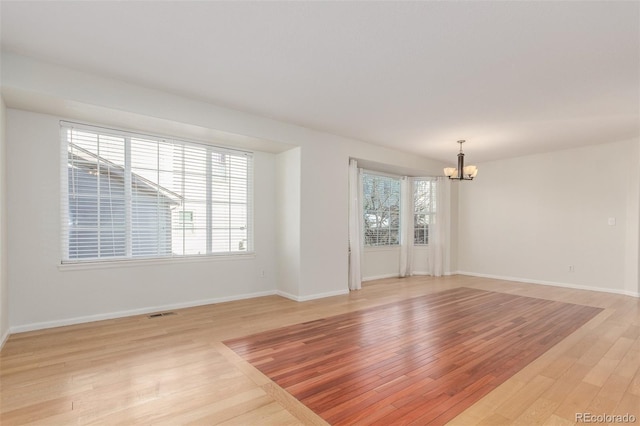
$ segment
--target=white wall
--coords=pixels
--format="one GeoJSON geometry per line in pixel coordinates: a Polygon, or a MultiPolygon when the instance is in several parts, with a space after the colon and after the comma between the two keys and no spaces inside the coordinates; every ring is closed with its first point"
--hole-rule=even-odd
{"type": "MultiPolygon", "coordinates": [[[[365,247],[362,259],[362,275],[364,281],[390,277],[398,277],[400,268],[400,247],[365,247]]],[[[428,254],[428,248],[425,246],[415,246],[413,250],[412,267],[414,275],[426,275],[429,269],[428,254]]]]}
{"type": "Polygon", "coordinates": [[[625,289],[630,292],[640,295],[640,253],[639,249],[640,241],[640,138],[635,141],[629,141],[629,157],[626,164],[629,168],[627,171],[629,177],[627,181],[627,211],[626,230],[625,259],[625,289]]]}
{"type": "MultiPolygon", "coordinates": [[[[183,306],[279,291],[301,300],[347,292],[348,163],[349,157],[420,171],[424,175],[440,174],[443,164],[416,156],[146,88],[83,73],[13,55],[2,55],[2,91],[8,106],[48,113],[42,114],[9,109],[7,120],[7,237],[9,309],[10,330],[16,331],[84,320],[111,317],[169,306],[183,306]],[[266,149],[276,154],[256,152],[256,183],[255,220],[256,255],[254,259],[164,263],[85,270],[59,270],[58,117],[158,133],[167,129],[167,134],[203,140],[228,137],[253,149],[266,149]]],[[[451,236],[454,253],[457,241],[459,259],[454,255],[448,261],[461,271],[601,288],[637,293],[638,207],[640,180],[628,171],[640,163],[636,142],[576,150],[578,161],[569,152],[484,164],[475,182],[452,186],[451,236]],[[504,174],[523,167],[528,172],[505,180],[504,174]],[[606,227],[607,217],[617,217],[617,227],[606,227]],[[572,275],[565,271],[570,261],[576,269],[572,275]],[[588,238],[580,231],[584,226],[591,230],[588,238]],[[560,169],[558,174],[545,172],[560,169]]]]}
{"type": "MultiPolygon", "coordinates": [[[[301,202],[301,268],[302,278],[300,288],[300,295],[302,300],[314,297],[348,293],[348,173],[349,155],[350,149],[346,149],[346,145],[337,140],[327,140],[328,143],[313,143],[305,144],[302,149],[301,202]]],[[[371,151],[378,151],[372,145],[371,151]]],[[[364,144],[365,151],[370,147],[364,144]]],[[[362,148],[357,145],[353,148],[362,148]]]]}
{"type": "Polygon", "coordinates": [[[6,140],[6,109],[4,101],[0,96],[0,349],[8,336],[10,326],[9,319],[8,285],[7,270],[7,248],[6,239],[7,235],[6,216],[6,181],[5,177],[6,167],[6,158],[5,154],[6,140]]]}
{"type": "Polygon", "coordinates": [[[301,250],[300,217],[301,199],[300,186],[301,164],[301,148],[295,148],[276,155],[276,201],[279,211],[277,218],[277,280],[276,285],[279,293],[294,300],[299,297],[300,283],[300,264],[301,250]]]}
{"type": "MultiPolygon", "coordinates": [[[[12,111],[8,118],[8,127],[27,131],[24,140],[8,138],[8,156],[11,160],[9,229],[18,228],[42,237],[29,236],[29,245],[10,231],[8,245],[14,250],[36,250],[48,267],[28,269],[25,254],[9,256],[10,322],[12,329],[18,330],[34,323],[69,320],[90,315],[114,315],[164,303],[188,303],[206,298],[231,297],[261,290],[274,292],[283,284],[299,301],[347,292],[348,160],[352,157],[421,171],[425,175],[439,173],[444,164],[413,155],[217,106],[211,104],[88,74],[14,55],[2,53],[2,91],[8,106],[50,114],[50,116],[12,111]],[[93,123],[158,133],[168,128],[168,135],[181,136],[182,131],[204,135],[229,136],[243,144],[248,139],[252,149],[259,147],[278,153],[294,147],[300,147],[300,214],[300,247],[298,265],[292,267],[288,260],[283,264],[265,256],[275,256],[277,217],[284,214],[280,207],[269,207],[263,212],[256,209],[256,244],[258,255],[255,262],[245,265],[247,261],[166,265],[150,267],[105,269],[97,272],[96,283],[118,280],[117,286],[86,286],[90,274],[82,271],[57,271],[51,251],[58,238],[57,209],[51,214],[29,210],[24,218],[19,211],[39,196],[57,203],[57,179],[44,185],[51,193],[28,181],[51,173],[59,167],[53,161],[45,162],[58,147],[57,116],[93,123]],[[164,283],[164,278],[179,275],[190,277],[212,276],[213,269],[225,280],[233,276],[235,285],[216,287],[202,280],[183,291],[164,283]],[[284,284],[274,281],[284,273],[296,276],[299,272],[297,288],[289,288],[295,277],[284,284]],[[259,247],[260,232],[271,237],[270,248],[259,247]],[[21,194],[15,179],[25,179],[25,190],[36,197],[21,194]],[[26,154],[38,160],[35,167],[25,159],[12,160],[26,154]],[[47,141],[55,126],[55,142],[47,141]],[[55,148],[40,149],[48,143],[55,144],[55,148]],[[267,277],[258,276],[264,268],[267,277]],[[27,229],[27,219],[34,229],[27,229]]],[[[281,172],[282,162],[264,153],[262,164],[272,173],[268,179],[260,179],[256,169],[256,194],[260,183],[266,188],[263,193],[273,204],[276,200],[275,175],[281,172]]],[[[268,202],[256,200],[256,206],[268,202]]],[[[256,157],[256,168],[262,163],[256,157]]]]}
{"type": "Polygon", "coordinates": [[[638,251],[630,252],[630,248],[638,247],[638,167],[638,140],[633,140],[492,162],[482,164],[477,178],[471,184],[460,186],[459,205],[458,269],[464,273],[555,284],[638,295],[638,251]],[[608,224],[609,218],[615,218],[615,227],[608,224]]]}
{"type": "Polygon", "coordinates": [[[59,117],[8,109],[7,120],[7,158],[11,159],[7,165],[7,211],[9,227],[7,244],[12,249],[8,252],[10,303],[10,322],[15,331],[70,323],[172,307],[186,306],[244,297],[250,295],[273,294],[275,286],[275,200],[275,159],[273,154],[254,152],[255,177],[254,220],[255,256],[190,261],[178,260],[147,264],[143,262],[119,263],[117,267],[103,267],[87,269],[61,269],[59,196],[60,156],[59,117]]]}
{"type": "Polygon", "coordinates": [[[392,247],[364,247],[362,255],[362,263],[361,268],[362,276],[364,281],[390,277],[398,277],[400,268],[400,247],[394,246],[392,247]]]}

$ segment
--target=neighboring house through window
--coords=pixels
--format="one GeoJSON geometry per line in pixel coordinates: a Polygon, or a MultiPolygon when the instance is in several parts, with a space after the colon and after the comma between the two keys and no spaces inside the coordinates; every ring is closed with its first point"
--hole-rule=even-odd
{"type": "Polygon", "coordinates": [[[63,262],[68,262],[180,256],[243,252],[250,251],[250,240],[252,154],[205,145],[152,137],[113,130],[63,123],[61,128],[65,179],[62,190],[63,236],[63,262]]]}

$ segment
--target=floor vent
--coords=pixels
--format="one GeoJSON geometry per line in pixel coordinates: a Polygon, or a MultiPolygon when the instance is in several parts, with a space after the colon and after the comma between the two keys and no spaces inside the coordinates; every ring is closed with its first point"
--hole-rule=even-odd
{"type": "Polygon", "coordinates": [[[174,312],[164,312],[162,313],[156,313],[148,315],[148,318],[156,318],[166,316],[176,315],[176,313],[174,312]]]}

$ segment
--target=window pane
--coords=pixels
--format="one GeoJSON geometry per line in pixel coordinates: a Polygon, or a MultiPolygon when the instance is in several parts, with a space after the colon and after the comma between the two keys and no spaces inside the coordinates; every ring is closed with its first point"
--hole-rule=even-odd
{"type": "Polygon", "coordinates": [[[247,225],[247,210],[246,205],[240,204],[232,204],[230,207],[230,227],[236,229],[246,229],[247,225]]]}
{"type": "Polygon", "coordinates": [[[246,228],[244,229],[232,229],[230,232],[230,251],[247,251],[247,232],[246,228]]]}
{"type": "Polygon", "coordinates": [[[231,251],[230,242],[230,234],[228,228],[214,228],[212,231],[213,236],[212,247],[212,252],[222,252],[231,251]]]}
{"type": "Polygon", "coordinates": [[[414,181],[414,245],[428,245],[429,226],[435,218],[435,211],[436,181],[433,179],[422,179],[414,181]]]}
{"type": "Polygon", "coordinates": [[[120,257],[125,256],[125,230],[120,228],[114,228],[102,227],[99,232],[99,257],[120,257]]]}
{"type": "Polygon", "coordinates": [[[364,244],[369,246],[386,245],[395,245],[399,244],[400,208],[400,179],[372,174],[363,174],[363,208],[364,244]]]}
{"type": "MultiPolygon", "coordinates": [[[[182,208],[191,213],[191,218],[188,231],[185,227],[184,238],[184,246],[185,254],[207,254],[207,213],[208,211],[205,199],[199,199],[192,197],[184,202],[182,208]]],[[[185,223],[183,227],[187,225],[185,223]]]]}
{"type": "Polygon", "coordinates": [[[62,204],[67,207],[63,214],[66,222],[63,227],[67,234],[68,251],[67,256],[71,259],[85,259],[104,258],[124,256],[126,248],[123,232],[126,226],[125,209],[124,160],[124,138],[111,135],[103,135],[81,131],[65,131],[67,142],[63,147],[67,153],[67,168],[68,172],[67,189],[68,198],[62,204]]]}

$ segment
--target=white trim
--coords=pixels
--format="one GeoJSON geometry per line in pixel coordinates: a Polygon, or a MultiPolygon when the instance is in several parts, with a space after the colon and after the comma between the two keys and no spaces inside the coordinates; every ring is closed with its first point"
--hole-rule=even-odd
{"type": "Polygon", "coordinates": [[[371,245],[365,245],[364,248],[364,253],[373,252],[381,252],[388,251],[399,252],[401,247],[399,243],[394,245],[377,245],[379,246],[371,245]]]}
{"type": "MultiPolygon", "coordinates": [[[[413,276],[422,276],[426,275],[427,276],[431,276],[431,273],[430,273],[426,271],[414,271],[410,274],[413,276]]],[[[462,275],[462,273],[458,272],[443,272],[442,275],[446,277],[451,277],[449,276],[454,275],[458,274],[462,275]]]]}
{"type": "Polygon", "coordinates": [[[11,329],[7,329],[0,339],[0,352],[8,339],[8,338],[10,335],[10,333],[11,329]]]}
{"type": "Polygon", "coordinates": [[[363,283],[365,281],[369,281],[381,279],[390,278],[399,278],[399,274],[397,273],[393,273],[395,274],[387,274],[374,276],[368,277],[363,277],[362,279],[363,283]]]}
{"type": "MultiPolygon", "coordinates": [[[[432,276],[431,273],[430,273],[426,271],[412,271],[411,277],[412,276],[432,276]]],[[[450,276],[458,274],[461,274],[458,272],[445,272],[444,271],[443,276],[450,276]]]]}
{"type": "Polygon", "coordinates": [[[130,259],[108,260],[67,263],[62,263],[58,264],[58,270],[63,271],[84,270],[93,269],[116,268],[155,265],[160,265],[199,262],[216,261],[237,261],[255,259],[255,252],[241,253],[239,252],[235,254],[220,254],[196,255],[169,257],[171,256],[164,257],[140,259],[130,259]]]}
{"type": "Polygon", "coordinates": [[[276,290],[276,295],[289,299],[295,301],[299,301],[297,296],[287,292],[279,290],[276,290]]]}
{"type": "Polygon", "coordinates": [[[11,333],[18,333],[84,323],[112,319],[132,316],[164,311],[226,302],[268,296],[276,294],[273,290],[267,291],[208,299],[151,307],[142,308],[138,309],[86,316],[58,320],[34,323],[9,328],[11,333]]]}
{"type": "MultiPolygon", "coordinates": [[[[363,277],[361,281],[371,281],[380,279],[393,278],[400,278],[399,274],[387,274],[368,277],[363,277]]],[[[422,271],[412,271],[411,276],[431,276],[430,272],[422,271]]],[[[465,273],[460,272],[444,272],[442,276],[449,276],[458,274],[463,275],[465,273]]]]}
{"type": "Polygon", "coordinates": [[[548,281],[539,280],[515,277],[507,277],[503,276],[462,271],[456,271],[455,274],[462,275],[494,279],[527,283],[559,287],[600,292],[617,294],[640,298],[640,293],[619,289],[615,289],[600,287],[595,287],[573,284],[548,281]]]}
{"type": "MultiPolygon", "coordinates": [[[[393,278],[401,278],[397,272],[392,274],[386,274],[367,277],[363,277],[361,281],[371,281],[380,279],[393,278]]],[[[424,271],[412,271],[411,276],[431,276],[431,273],[424,271]]],[[[465,275],[465,273],[456,271],[443,272],[443,276],[450,276],[458,274],[465,275]]]]}
{"type": "Polygon", "coordinates": [[[398,179],[398,180],[402,178],[402,175],[398,175],[396,174],[373,170],[365,168],[361,168],[362,172],[362,173],[372,175],[391,178],[394,179],[398,179]]]}
{"type": "Polygon", "coordinates": [[[244,155],[252,156],[254,152],[253,150],[238,148],[230,146],[218,144],[218,142],[188,139],[180,137],[163,135],[128,129],[119,129],[97,124],[93,124],[77,122],[66,120],[59,120],[59,125],[66,128],[77,129],[96,132],[102,132],[117,136],[136,137],[141,137],[156,139],[183,142],[193,145],[203,146],[217,149],[221,151],[225,151],[229,154],[244,155]]]}
{"type": "Polygon", "coordinates": [[[316,294],[307,296],[297,296],[290,293],[279,290],[276,291],[275,294],[288,299],[293,300],[297,302],[303,302],[312,300],[341,295],[345,295],[349,293],[348,289],[343,290],[339,290],[331,292],[321,293],[316,294]]]}

